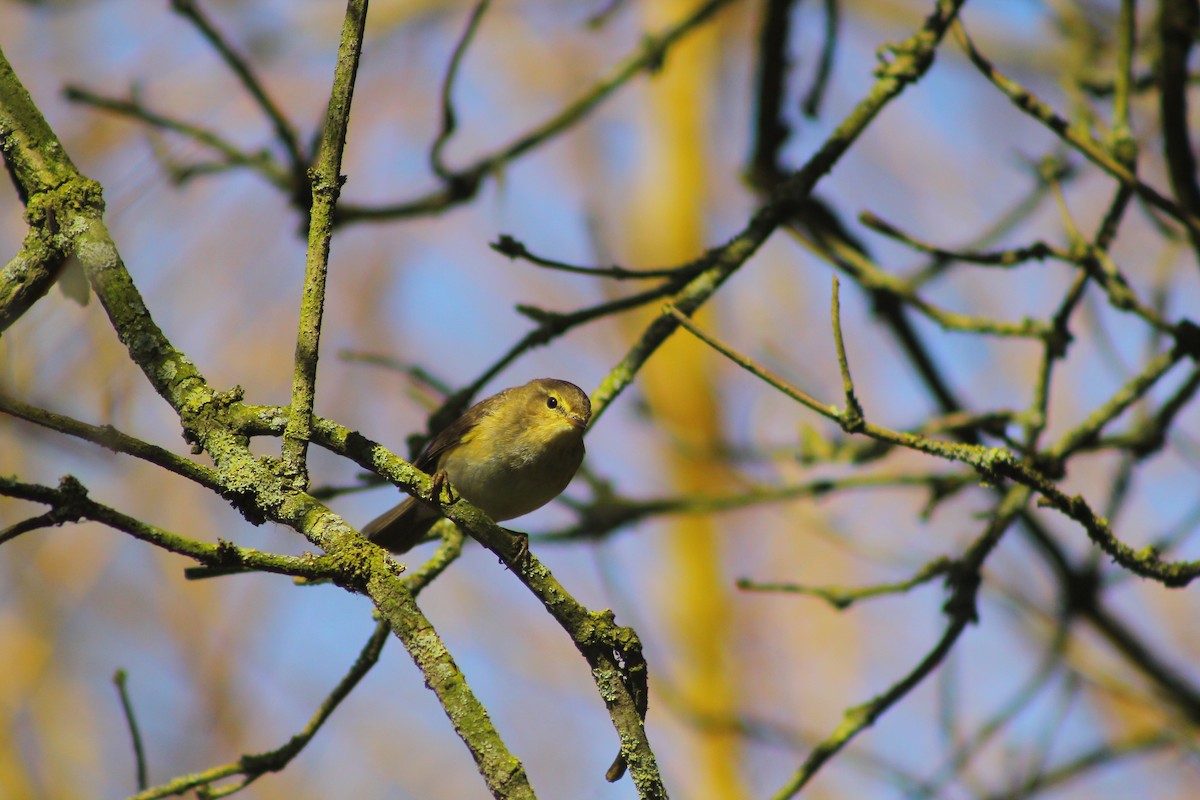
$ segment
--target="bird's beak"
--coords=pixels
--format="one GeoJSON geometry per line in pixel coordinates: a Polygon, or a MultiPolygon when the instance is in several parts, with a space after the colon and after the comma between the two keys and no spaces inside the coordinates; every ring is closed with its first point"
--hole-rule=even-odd
{"type": "Polygon", "coordinates": [[[569,414],[565,417],[572,425],[582,430],[586,429],[588,420],[581,416],[574,414],[569,414]]]}

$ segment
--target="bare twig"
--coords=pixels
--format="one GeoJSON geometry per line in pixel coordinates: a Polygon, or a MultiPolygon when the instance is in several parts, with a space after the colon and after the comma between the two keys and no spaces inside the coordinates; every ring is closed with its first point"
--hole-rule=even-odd
{"type": "Polygon", "coordinates": [[[300,192],[302,187],[307,190],[306,170],[307,159],[302,152],[294,129],[280,108],[270,97],[245,58],[239,54],[201,9],[197,0],[172,0],[172,9],[190,21],[213,46],[249,93],[274,128],[276,137],[287,155],[291,170],[294,192],[300,192]]]}
{"type": "Polygon", "coordinates": [[[811,751],[808,757],[793,776],[774,796],[774,800],[785,800],[798,794],[826,762],[843,749],[855,737],[920,684],[942,663],[966,628],[976,619],[975,602],[980,579],[979,572],[982,565],[1028,500],[1030,490],[1015,485],[1007,491],[989,524],[959,561],[951,576],[950,597],[944,607],[949,619],[939,641],[911,671],[881,694],[866,703],[847,710],[837,728],[811,751]]]}
{"type": "Polygon", "coordinates": [[[837,359],[843,384],[843,390],[846,403],[845,410],[842,414],[842,426],[849,433],[854,433],[863,425],[864,419],[862,408],[855,394],[844,343],[840,316],[839,281],[835,276],[832,283],[831,315],[837,359]]]}
{"type": "Polygon", "coordinates": [[[345,583],[345,576],[334,560],[326,556],[285,556],[239,547],[225,540],[214,545],[202,542],[150,525],[90,499],[84,486],[72,476],[65,476],[55,488],[0,476],[0,495],[41,503],[50,506],[51,522],[56,525],[83,520],[92,520],[168,551],[188,557],[200,563],[217,567],[236,565],[261,571],[316,580],[329,579],[345,583]]]}
{"type": "Polygon", "coordinates": [[[135,757],[136,779],[136,785],[139,791],[147,788],[147,772],[144,748],[139,728],[128,691],[127,682],[127,672],[123,669],[117,669],[113,676],[113,683],[117,690],[130,735],[135,757]]]}
{"type": "Polygon", "coordinates": [[[484,178],[564,132],[582,120],[609,97],[639,74],[653,71],[677,42],[709,19],[732,0],[706,0],[673,25],[656,34],[645,36],[637,50],[615,67],[603,78],[556,114],[509,142],[476,159],[472,164],[451,172],[444,186],[423,196],[403,202],[378,206],[343,204],[338,209],[338,223],[384,221],[437,213],[474,197],[484,178]]]}
{"type": "Polygon", "coordinates": [[[659,269],[628,269],[615,265],[607,267],[590,267],[574,265],[538,256],[530,252],[522,242],[507,234],[502,234],[495,243],[488,244],[492,249],[514,260],[518,259],[526,261],[532,264],[550,269],[578,274],[612,278],[617,280],[671,278],[676,277],[683,271],[690,269],[691,265],[659,269]]]}
{"type": "MultiPolygon", "coordinates": [[[[1020,459],[1009,450],[938,440],[916,434],[892,430],[863,421],[854,431],[881,441],[972,466],[989,482],[999,478],[1009,478],[1035,490],[1043,496],[1042,502],[1081,524],[1094,543],[1125,568],[1170,587],[1185,586],[1200,575],[1200,561],[1163,561],[1155,548],[1134,549],[1115,536],[1107,520],[1097,515],[1081,495],[1069,496],[1039,469],[1020,459]]],[[[702,332],[689,322],[687,329],[718,351],[798,402],[845,427],[854,418],[846,412],[822,403],[709,335],[702,332]]],[[[1103,425],[1165,372],[1164,361],[1168,355],[1172,365],[1182,357],[1174,351],[1157,360],[1146,371],[1091,417],[1088,426],[1103,425]]],[[[1060,447],[1069,450],[1074,438],[1069,434],[1060,447]]],[[[667,313],[680,317],[677,309],[669,309],[667,313]]]]}
{"type": "Polygon", "coordinates": [[[861,600],[905,593],[938,577],[949,573],[956,568],[955,562],[948,558],[942,557],[928,563],[906,580],[857,588],[829,587],[812,587],[792,583],[760,582],[745,578],[739,579],[737,583],[738,588],[749,591],[787,593],[809,595],[821,598],[839,611],[847,609],[861,600]]]}
{"type": "Polygon", "coordinates": [[[1070,260],[1065,252],[1057,250],[1045,242],[1037,241],[1024,247],[982,252],[946,249],[919,239],[871,212],[864,212],[859,215],[860,222],[879,233],[901,242],[913,249],[947,261],[959,261],[976,265],[1009,268],[1021,266],[1031,261],[1042,261],[1050,256],[1064,260],[1070,260]]]}
{"type": "Polygon", "coordinates": [[[441,178],[449,183],[456,179],[456,175],[443,164],[442,151],[457,128],[457,117],[454,109],[452,93],[457,74],[467,49],[473,40],[482,19],[490,6],[491,0],[478,0],[473,9],[466,26],[454,48],[442,84],[440,93],[441,113],[441,127],[430,149],[429,158],[432,169],[441,178]]]}
{"type": "MultiPolygon", "coordinates": [[[[259,754],[247,754],[232,762],[195,773],[189,774],[131,796],[128,800],[151,800],[181,794],[189,790],[205,789],[204,795],[211,798],[224,797],[238,792],[266,773],[280,771],[298,755],[313,738],[333,712],[376,663],[391,630],[386,622],[380,621],[346,674],[328,696],[324,699],[306,725],[279,748],[259,754]],[[239,775],[239,781],[224,787],[212,788],[213,783],[239,775]]],[[[530,796],[514,792],[513,797],[530,796]]]]}
{"type": "Polygon", "coordinates": [[[98,444],[111,451],[131,455],[186,478],[200,485],[218,492],[223,491],[219,476],[210,468],[124,433],[110,425],[97,426],[82,422],[67,416],[36,407],[0,393],[0,412],[55,431],[98,444]]]}
{"type": "Polygon", "coordinates": [[[134,119],[154,128],[175,132],[215,152],[222,157],[222,161],[205,169],[189,168],[192,172],[211,171],[235,168],[248,168],[262,175],[270,184],[290,193],[294,190],[291,174],[279,165],[267,150],[248,152],[226,140],[223,136],[202,126],[173,118],[151,110],[135,99],[117,99],[100,95],[78,86],[68,85],[63,92],[69,101],[87,104],[99,110],[134,119]]]}
{"type": "Polygon", "coordinates": [[[998,71],[990,61],[980,53],[966,33],[962,23],[955,25],[955,34],[967,55],[984,76],[1009,98],[1019,108],[1040,121],[1070,145],[1110,175],[1130,187],[1144,200],[1182,223],[1193,236],[1200,232],[1200,219],[1190,211],[1181,207],[1154,188],[1139,180],[1128,168],[1089,137],[1084,136],[1078,129],[1058,114],[1047,104],[1029,91],[998,71]]]}

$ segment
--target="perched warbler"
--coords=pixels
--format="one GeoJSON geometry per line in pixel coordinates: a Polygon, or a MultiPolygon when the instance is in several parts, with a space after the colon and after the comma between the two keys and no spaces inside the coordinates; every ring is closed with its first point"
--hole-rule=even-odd
{"type": "MultiPolygon", "coordinates": [[[[548,503],[566,488],[580,465],[585,451],[583,436],[591,414],[590,398],[576,385],[562,380],[544,378],[504,390],[474,405],[432,440],[414,466],[434,476],[436,485],[447,479],[457,493],[497,522],[522,516],[548,503]]],[[[399,554],[418,544],[442,515],[436,507],[411,497],[361,528],[363,534],[379,545],[399,554]]]]}

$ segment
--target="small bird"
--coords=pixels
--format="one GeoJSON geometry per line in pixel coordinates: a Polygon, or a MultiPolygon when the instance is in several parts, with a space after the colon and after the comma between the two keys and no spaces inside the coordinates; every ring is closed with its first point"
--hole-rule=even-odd
{"type": "MultiPolygon", "coordinates": [[[[432,440],[414,465],[435,478],[435,490],[446,479],[460,496],[498,522],[522,516],[548,503],[565,489],[581,464],[585,451],[583,437],[592,412],[589,398],[578,386],[563,380],[544,378],[502,391],[475,404],[432,440]]],[[[421,542],[442,515],[437,507],[411,497],[362,527],[362,533],[378,545],[401,554],[421,542]]]]}

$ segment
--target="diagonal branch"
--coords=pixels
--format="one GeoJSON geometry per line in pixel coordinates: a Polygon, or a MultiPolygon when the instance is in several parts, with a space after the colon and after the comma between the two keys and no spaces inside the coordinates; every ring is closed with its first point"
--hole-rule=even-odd
{"type": "Polygon", "coordinates": [[[784,800],[798,795],[820,768],[845,747],[854,738],[918,686],[943,662],[969,624],[975,621],[975,602],[981,578],[980,573],[983,564],[1029,499],[1030,491],[1023,486],[1012,486],[1006,493],[985,529],[959,561],[949,578],[951,593],[944,610],[950,618],[937,643],[911,671],[881,694],[863,704],[847,710],[841,723],[827,738],[817,745],[790,780],[774,796],[774,800],[784,800]]]}
{"type": "Polygon", "coordinates": [[[1179,205],[1149,185],[1143,182],[1123,163],[1057,113],[1046,103],[1025,88],[1003,74],[977,49],[960,22],[955,28],[955,33],[964,51],[981,73],[1020,109],[1044,124],[1067,143],[1114,178],[1132,189],[1144,200],[1182,223],[1193,237],[1200,234],[1200,218],[1190,210],[1179,205]]]}
{"type": "MultiPolygon", "coordinates": [[[[316,499],[297,489],[269,459],[261,460],[250,451],[248,439],[234,428],[242,391],[215,392],[194,364],[168,340],[151,316],[102,220],[103,203],[94,185],[76,172],[27,94],[9,90],[18,84],[0,55],[0,103],[18,106],[12,119],[37,128],[44,138],[36,140],[58,153],[58,165],[79,184],[69,206],[74,249],[117,334],[155,391],[177,412],[189,441],[211,454],[227,497],[241,498],[239,508],[253,523],[271,519],[297,530],[328,554],[316,562],[329,571],[301,564],[302,574],[325,578],[370,596],[388,625],[404,643],[479,764],[493,796],[533,796],[518,762],[511,756],[478,701],[398,577],[399,567],[379,548],[366,541],[316,499]]],[[[140,538],[189,555],[204,563],[227,564],[223,557],[232,552],[238,565],[244,557],[282,572],[292,568],[291,562],[279,566],[265,556],[223,544],[205,545],[166,533],[91,502],[77,482],[69,481],[58,491],[0,478],[0,492],[56,504],[62,520],[89,516],[140,538]]],[[[360,38],[365,2],[351,0],[346,36],[360,38]]],[[[345,107],[334,109],[335,122],[327,127],[330,144],[344,140],[345,107]]],[[[392,455],[392,463],[409,476],[420,474],[392,455]]],[[[8,138],[20,146],[33,141],[23,129],[21,138],[8,138]]],[[[352,76],[351,65],[339,63],[339,75],[352,76]]],[[[350,87],[344,83],[339,97],[348,100],[350,87]]],[[[35,178],[26,182],[26,189],[38,188],[35,178]]],[[[286,423],[286,412],[277,416],[286,423]]]]}
{"type": "MultiPolygon", "coordinates": [[[[514,563],[519,542],[462,497],[449,503],[442,493],[434,493],[429,478],[376,442],[331,421],[313,417],[313,442],[378,474],[439,509],[447,517],[511,567],[514,573],[566,632],[587,663],[621,741],[621,750],[642,798],[666,798],[666,791],[644,728],[647,691],[646,666],[638,636],[631,628],[616,625],[611,611],[592,611],[579,602],[534,555],[529,554],[523,563],[514,563]]],[[[241,408],[243,435],[279,434],[286,425],[287,409],[276,407],[241,408]]],[[[366,588],[381,610],[394,599],[384,593],[374,594],[370,582],[366,588]]]]}
{"type": "Polygon", "coordinates": [[[350,669],[333,690],[323,701],[305,726],[286,743],[277,749],[257,754],[248,754],[230,763],[182,776],[161,785],[140,791],[128,800],[151,800],[180,794],[193,789],[206,788],[205,796],[212,798],[228,796],[244,788],[264,774],[282,770],[303,750],[338,706],[377,662],[389,632],[388,624],[379,622],[350,669]],[[212,783],[234,776],[241,776],[242,780],[231,785],[213,789],[212,783]]]}
{"type": "Polygon", "coordinates": [[[651,73],[660,66],[671,47],[693,30],[707,21],[732,0],[706,0],[675,24],[658,33],[645,36],[640,47],[612,69],[610,73],[556,114],[513,140],[480,157],[469,165],[452,172],[443,187],[415,199],[381,206],[340,205],[337,218],[338,223],[385,221],[442,212],[475,196],[485,178],[569,129],[586,117],[619,89],[643,71],[651,73]]]}
{"type": "MultiPolygon", "coordinates": [[[[964,0],[938,0],[932,13],[919,31],[903,41],[888,46],[893,58],[878,69],[876,83],[802,168],[780,182],[773,190],[770,199],[751,219],[745,228],[725,244],[711,251],[711,265],[698,274],[670,299],[670,303],[686,316],[690,316],[702,305],[749,259],[774,231],[796,213],[821,178],[828,173],[883,109],[912,84],[920,80],[933,63],[934,53],[964,0]]],[[[593,423],[629,384],[645,362],[679,326],[677,319],[663,314],[653,320],[626,354],[602,382],[592,397],[593,423]]]]}
{"type": "MultiPolygon", "coordinates": [[[[837,423],[849,432],[859,433],[882,442],[970,465],[989,483],[1001,478],[1013,479],[1043,495],[1044,502],[1080,524],[1095,544],[1122,566],[1136,574],[1156,580],[1168,587],[1183,587],[1200,576],[1200,561],[1164,561],[1154,547],[1136,550],[1116,537],[1107,520],[1097,514],[1081,495],[1070,496],[1040,470],[1007,449],[939,440],[913,433],[892,430],[862,420],[849,411],[840,411],[833,405],[824,404],[698,328],[677,309],[669,307],[665,314],[672,316],[692,334],[775,388],[819,414],[837,423]]],[[[1098,419],[1108,420],[1113,408],[1125,406],[1127,393],[1144,392],[1152,382],[1139,375],[1094,416],[1098,419]]],[[[1152,365],[1155,379],[1166,373],[1158,362],[1152,365]]],[[[1171,364],[1176,363],[1182,356],[1175,349],[1169,354],[1171,364]]]]}
{"type": "Polygon", "coordinates": [[[124,433],[110,425],[95,426],[27,404],[17,399],[0,394],[0,412],[55,431],[98,444],[111,451],[132,455],[217,492],[222,492],[224,488],[219,475],[209,468],[157,446],[124,433]]]}
{"type": "MultiPolygon", "coordinates": [[[[0,476],[0,496],[7,496],[51,506],[44,518],[45,523],[42,527],[86,520],[98,522],[165,550],[188,557],[201,564],[216,567],[237,566],[270,573],[315,580],[332,580],[343,585],[347,583],[345,567],[328,556],[288,556],[239,547],[221,539],[215,545],[199,541],[154,526],[90,499],[86,488],[72,476],[64,476],[56,488],[0,476]]],[[[0,545],[8,539],[0,536],[0,545]]]]}
{"type": "Polygon", "coordinates": [[[200,8],[197,0],[171,0],[172,8],[182,16],[190,21],[213,46],[249,93],[275,130],[275,134],[287,155],[295,191],[307,185],[305,178],[307,160],[301,150],[293,127],[276,103],[272,100],[244,57],[237,53],[232,46],[200,8]]]}
{"type": "Polygon", "coordinates": [[[0,156],[26,210],[29,229],[20,252],[0,269],[0,334],[47,292],[56,280],[70,250],[70,238],[59,233],[69,225],[69,213],[63,208],[65,199],[75,192],[98,194],[97,186],[82,179],[69,159],[61,150],[50,128],[40,114],[29,115],[27,110],[37,108],[0,49],[0,156]]]}
{"type": "MultiPolygon", "coordinates": [[[[232,143],[216,132],[197,124],[187,122],[153,111],[136,98],[122,99],[100,95],[78,86],[68,85],[63,93],[67,100],[85,104],[97,109],[139,121],[152,128],[176,133],[214,152],[219,158],[217,164],[222,169],[245,167],[257,172],[272,185],[293,193],[292,178],[267,150],[249,152],[232,143]]],[[[171,176],[180,182],[187,176],[207,171],[216,171],[217,167],[210,165],[206,167],[176,167],[171,176]]]]}

